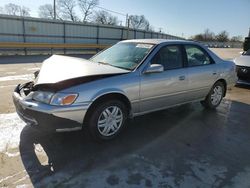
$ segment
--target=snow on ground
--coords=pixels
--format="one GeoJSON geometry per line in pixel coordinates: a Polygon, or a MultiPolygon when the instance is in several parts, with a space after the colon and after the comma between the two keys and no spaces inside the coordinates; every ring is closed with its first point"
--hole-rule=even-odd
{"type": "Polygon", "coordinates": [[[22,130],[26,124],[20,119],[16,113],[10,113],[8,114],[0,114],[0,125],[1,129],[0,134],[0,152],[5,152],[9,149],[18,147],[20,139],[20,134],[22,130]]]}
{"type": "Polygon", "coordinates": [[[24,75],[20,75],[8,76],[0,77],[0,82],[8,81],[17,80],[32,80],[34,76],[33,74],[22,74],[24,75]]]}

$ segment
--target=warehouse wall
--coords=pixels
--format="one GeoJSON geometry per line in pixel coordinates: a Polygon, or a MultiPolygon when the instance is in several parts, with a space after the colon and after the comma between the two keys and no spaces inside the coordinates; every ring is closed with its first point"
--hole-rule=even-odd
{"type": "MultiPolygon", "coordinates": [[[[113,44],[121,40],[128,39],[154,38],[173,39],[181,39],[175,36],[154,32],[148,32],[141,30],[135,30],[131,29],[129,30],[125,27],[118,26],[100,25],[88,23],[76,23],[65,21],[53,20],[49,20],[37,18],[26,18],[15,16],[0,15],[0,42],[15,42],[38,43],[60,43],[69,44],[74,43],[89,44],[113,44]]],[[[1,50],[10,50],[8,49],[0,49],[1,50]]]]}

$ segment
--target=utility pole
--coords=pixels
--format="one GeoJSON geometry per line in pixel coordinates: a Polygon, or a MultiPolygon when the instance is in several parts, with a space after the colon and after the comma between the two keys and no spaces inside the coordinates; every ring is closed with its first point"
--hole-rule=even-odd
{"type": "Polygon", "coordinates": [[[130,21],[129,16],[130,15],[126,14],[126,18],[127,26],[127,40],[129,37],[129,33],[130,21]]]}
{"type": "Polygon", "coordinates": [[[56,0],[54,0],[53,6],[54,16],[54,20],[56,20],[56,0]]]}

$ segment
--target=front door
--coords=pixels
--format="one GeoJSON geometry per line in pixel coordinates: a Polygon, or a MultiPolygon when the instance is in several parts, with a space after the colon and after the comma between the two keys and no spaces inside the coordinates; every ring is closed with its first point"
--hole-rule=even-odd
{"type": "Polygon", "coordinates": [[[188,82],[187,77],[187,73],[186,68],[183,67],[183,58],[181,46],[177,45],[168,45],[161,48],[151,60],[151,64],[160,64],[164,67],[164,71],[159,73],[145,73],[141,75],[140,90],[140,112],[143,113],[160,109],[177,104],[185,102],[185,95],[187,88],[188,82]]]}

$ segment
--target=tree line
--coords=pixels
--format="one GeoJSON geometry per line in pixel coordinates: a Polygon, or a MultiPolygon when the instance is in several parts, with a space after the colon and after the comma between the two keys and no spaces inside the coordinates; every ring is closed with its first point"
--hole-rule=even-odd
{"type": "MultiPolygon", "coordinates": [[[[106,9],[99,7],[99,0],[56,0],[56,15],[54,15],[54,6],[51,4],[46,4],[39,6],[38,12],[39,18],[51,19],[55,19],[62,20],[76,22],[89,22],[99,24],[118,25],[122,25],[122,23],[117,17],[109,12],[117,13],[106,9]]],[[[206,29],[203,33],[197,34],[189,38],[197,41],[208,42],[212,41],[225,42],[229,41],[234,42],[242,42],[243,38],[242,36],[234,36],[230,38],[228,32],[224,30],[216,34],[208,29],[206,29]]],[[[129,27],[133,29],[139,29],[147,31],[154,31],[154,29],[144,15],[131,15],[125,19],[127,23],[129,19],[129,27]]],[[[30,17],[30,8],[11,3],[9,3],[0,8],[0,14],[30,17]]],[[[126,22],[126,27],[128,25],[126,22]]]]}
{"type": "MultiPolygon", "coordinates": [[[[56,0],[56,19],[61,20],[76,22],[90,22],[99,24],[118,25],[122,25],[122,21],[119,20],[117,16],[111,14],[109,10],[100,9],[99,4],[99,0],[56,0]],[[77,8],[79,11],[81,15],[77,14],[77,8]]],[[[30,8],[11,3],[9,3],[4,6],[0,8],[0,14],[5,14],[10,15],[30,17],[30,8]]],[[[140,29],[148,31],[153,31],[153,28],[149,22],[144,15],[131,15],[128,17],[129,21],[129,27],[133,29],[140,29]]],[[[54,19],[54,6],[51,4],[46,4],[39,6],[38,12],[39,18],[54,19]]]]}
{"type": "Polygon", "coordinates": [[[228,32],[224,30],[220,32],[217,34],[216,34],[208,29],[207,29],[203,32],[205,33],[201,33],[193,36],[190,38],[193,40],[205,42],[210,42],[214,41],[221,42],[241,42],[243,41],[243,37],[239,35],[237,36],[232,36],[230,39],[229,34],[228,32]]]}

